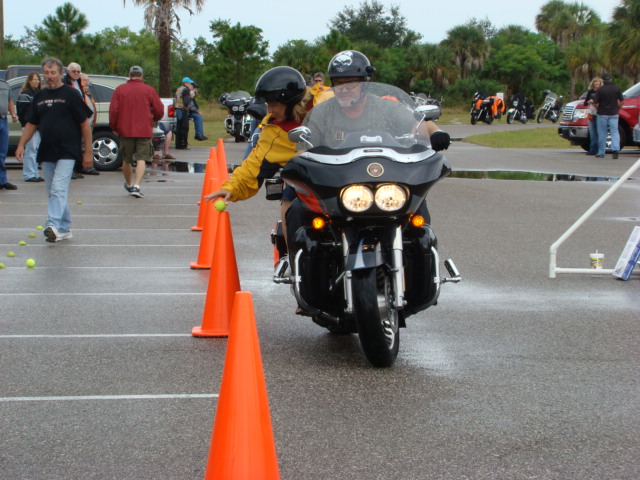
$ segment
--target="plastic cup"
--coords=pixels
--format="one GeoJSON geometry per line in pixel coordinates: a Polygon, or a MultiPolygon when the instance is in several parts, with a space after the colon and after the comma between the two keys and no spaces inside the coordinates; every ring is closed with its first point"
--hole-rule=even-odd
{"type": "Polygon", "coordinates": [[[591,265],[593,269],[603,269],[603,266],[604,254],[595,252],[597,253],[591,253],[590,256],[591,265]]]}

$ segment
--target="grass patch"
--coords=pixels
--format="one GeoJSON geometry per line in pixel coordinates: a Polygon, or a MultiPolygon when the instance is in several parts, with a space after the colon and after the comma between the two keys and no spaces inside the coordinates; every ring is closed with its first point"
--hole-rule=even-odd
{"type": "Polygon", "coordinates": [[[463,141],[493,148],[553,148],[553,149],[570,147],[569,142],[558,135],[556,127],[541,127],[541,128],[514,130],[466,137],[463,141]]]}

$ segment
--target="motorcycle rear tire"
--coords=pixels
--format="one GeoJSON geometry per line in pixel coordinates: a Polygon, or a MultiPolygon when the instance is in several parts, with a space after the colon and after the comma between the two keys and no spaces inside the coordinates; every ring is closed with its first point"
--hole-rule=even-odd
{"type": "Polygon", "coordinates": [[[393,295],[389,273],[380,267],[371,268],[353,271],[352,284],[354,294],[354,310],[360,343],[366,357],[373,366],[380,368],[391,367],[397,357],[399,346],[399,314],[392,302],[393,295]]]}

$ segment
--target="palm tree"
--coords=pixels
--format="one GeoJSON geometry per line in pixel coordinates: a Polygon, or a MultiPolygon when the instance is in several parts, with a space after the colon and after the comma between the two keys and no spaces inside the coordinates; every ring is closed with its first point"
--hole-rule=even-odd
{"type": "Polygon", "coordinates": [[[613,65],[632,79],[634,83],[640,81],[640,0],[622,0],[621,5],[615,8],[613,13],[612,22],[608,28],[609,38],[605,44],[610,53],[613,65]]]}
{"type": "MultiPolygon", "coordinates": [[[[180,19],[177,13],[177,8],[183,8],[188,11],[190,15],[201,12],[206,0],[132,0],[135,5],[144,7],[144,21],[147,28],[154,32],[159,42],[159,92],[161,97],[172,97],[171,74],[171,44],[172,40],[176,40],[176,34],[180,32],[180,19]]],[[[126,6],[126,0],[122,1],[126,6]]]]}
{"type": "Polygon", "coordinates": [[[472,68],[481,69],[485,61],[489,54],[489,43],[485,37],[483,32],[480,28],[470,25],[460,25],[452,29],[447,32],[447,38],[441,42],[442,45],[448,47],[454,55],[456,65],[460,67],[460,78],[464,79],[469,76],[469,72],[472,68]]]}

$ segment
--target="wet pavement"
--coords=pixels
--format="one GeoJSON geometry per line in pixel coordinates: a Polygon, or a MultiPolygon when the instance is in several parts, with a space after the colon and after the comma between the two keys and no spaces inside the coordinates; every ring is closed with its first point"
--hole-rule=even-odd
{"type": "MultiPolygon", "coordinates": [[[[400,353],[394,368],[378,371],[367,364],[355,336],[333,336],[295,312],[295,303],[288,286],[271,284],[272,254],[269,233],[279,213],[279,204],[265,200],[262,191],[253,199],[229,206],[241,288],[252,292],[281,479],[639,479],[640,416],[638,406],[640,274],[625,282],[606,275],[559,274],[557,279],[548,279],[549,246],[611,186],[612,182],[564,182],[447,178],[432,189],[429,202],[442,258],[453,257],[464,279],[460,284],[444,286],[438,305],[408,320],[408,328],[401,331],[400,353]]],[[[8,172],[18,191],[0,191],[0,287],[0,477],[10,479],[203,479],[227,340],[192,338],[190,329],[201,324],[209,271],[188,268],[197,258],[201,234],[190,230],[197,220],[203,175],[173,172],[149,174],[142,188],[145,199],[133,199],[123,191],[121,171],[73,181],[70,196],[74,239],[50,245],[35,227],[45,222],[46,200],[43,184],[24,184],[17,169],[8,172]],[[23,266],[28,257],[37,261],[33,270],[23,266]]],[[[447,154],[455,170],[518,170],[619,178],[640,156],[640,150],[624,150],[619,159],[596,160],[579,150],[492,149],[455,141],[447,154]]],[[[633,227],[640,224],[640,183],[630,180],[558,250],[558,266],[587,267],[591,251],[604,252],[605,269],[613,267],[633,227]]],[[[195,147],[178,155],[181,161],[206,162],[208,148],[195,147]]],[[[239,163],[244,144],[224,143],[228,163],[239,163]]]]}

